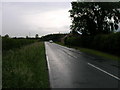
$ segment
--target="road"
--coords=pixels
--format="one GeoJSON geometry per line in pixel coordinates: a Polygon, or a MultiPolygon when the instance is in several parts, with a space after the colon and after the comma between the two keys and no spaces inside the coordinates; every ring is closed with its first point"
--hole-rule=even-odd
{"type": "Polygon", "coordinates": [[[120,84],[120,79],[119,75],[120,70],[118,67],[119,63],[117,61],[104,59],[100,57],[87,54],[86,54],[74,49],[65,47],[54,43],[45,42],[46,55],[48,66],[50,83],[50,87],[53,88],[119,88],[120,84]]]}

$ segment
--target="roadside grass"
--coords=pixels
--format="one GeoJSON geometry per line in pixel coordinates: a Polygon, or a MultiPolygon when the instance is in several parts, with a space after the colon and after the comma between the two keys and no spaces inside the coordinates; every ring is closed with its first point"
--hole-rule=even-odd
{"type": "Polygon", "coordinates": [[[95,55],[108,59],[115,60],[119,60],[120,62],[120,57],[110,54],[96,50],[85,48],[77,47],[73,47],[81,51],[82,52],[84,52],[90,54],[95,55]]]}
{"type": "Polygon", "coordinates": [[[7,51],[7,53],[1,58],[3,58],[2,63],[2,87],[5,88],[49,88],[49,80],[47,67],[45,53],[45,46],[43,42],[38,42],[36,43],[22,47],[21,49],[15,50],[11,50],[7,51]]]}
{"type": "Polygon", "coordinates": [[[60,42],[56,42],[57,44],[65,46],[72,48],[74,48],[81,51],[82,52],[87,53],[93,55],[99,56],[107,59],[116,60],[120,61],[120,57],[110,54],[96,50],[85,48],[77,47],[73,46],[69,46],[64,44],[60,42]]]}

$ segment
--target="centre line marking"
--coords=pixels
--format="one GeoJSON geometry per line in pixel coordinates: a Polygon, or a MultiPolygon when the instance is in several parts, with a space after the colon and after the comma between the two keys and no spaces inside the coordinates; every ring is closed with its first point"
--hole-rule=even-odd
{"type": "Polygon", "coordinates": [[[105,73],[114,78],[118,80],[120,80],[120,78],[107,72],[107,71],[102,70],[101,68],[97,67],[94,65],[90,63],[86,63],[89,65],[105,73]]]}

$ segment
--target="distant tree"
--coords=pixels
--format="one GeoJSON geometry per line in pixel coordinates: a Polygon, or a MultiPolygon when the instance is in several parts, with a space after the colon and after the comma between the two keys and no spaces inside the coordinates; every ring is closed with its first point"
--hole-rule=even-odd
{"type": "Polygon", "coordinates": [[[49,35],[42,36],[41,39],[42,41],[46,41],[53,40],[54,42],[58,42],[61,41],[62,38],[66,35],[68,34],[47,34],[49,35]]]}
{"type": "Polygon", "coordinates": [[[26,36],[26,40],[27,39],[30,37],[26,36]]]}
{"type": "Polygon", "coordinates": [[[12,37],[15,39],[17,39],[17,37],[12,37]]]}
{"type": "Polygon", "coordinates": [[[3,37],[8,38],[9,38],[9,35],[7,34],[3,37]]]}
{"type": "Polygon", "coordinates": [[[37,33],[35,36],[36,39],[40,37],[39,36],[37,33]]]}
{"type": "Polygon", "coordinates": [[[94,35],[104,33],[104,34],[106,33],[107,34],[113,32],[113,31],[118,29],[119,27],[118,25],[120,21],[120,11],[117,9],[120,8],[120,2],[73,2],[71,3],[72,5],[72,10],[69,10],[71,19],[72,19],[72,25],[70,27],[73,33],[78,32],[82,33],[82,35],[94,35]]]}

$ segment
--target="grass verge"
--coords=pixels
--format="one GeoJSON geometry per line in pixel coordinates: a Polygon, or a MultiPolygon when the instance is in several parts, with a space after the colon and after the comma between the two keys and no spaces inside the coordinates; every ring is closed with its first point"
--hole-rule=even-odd
{"type": "Polygon", "coordinates": [[[60,42],[56,42],[57,44],[65,46],[72,48],[74,48],[81,51],[82,52],[90,54],[99,56],[107,59],[116,60],[120,61],[120,57],[113,55],[103,52],[96,50],[85,48],[78,47],[65,45],[64,44],[60,42]]]}
{"type": "Polygon", "coordinates": [[[120,57],[106,53],[99,51],[91,49],[86,48],[74,47],[77,49],[81,51],[82,52],[88,53],[94,55],[95,55],[108,59],[115,60],[119,60],[120,62],[120,57]]]}
{"type": "Polygon", "coordinates": [[[49,81],[47,67],[45,56],[45,47],[43,42],[38,42],[40,43],[36,43],[23,47],[22,48],[15,51],[12,50],[8,51],[4,56],[3,54],[2,66],[3,64],[2,69],[2,84],[3,88],[49,88],[49,81]]]}

